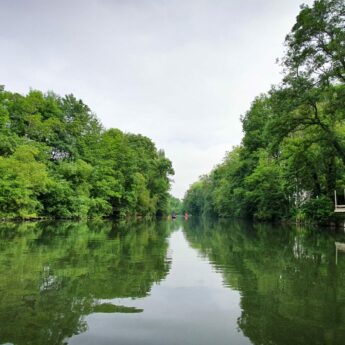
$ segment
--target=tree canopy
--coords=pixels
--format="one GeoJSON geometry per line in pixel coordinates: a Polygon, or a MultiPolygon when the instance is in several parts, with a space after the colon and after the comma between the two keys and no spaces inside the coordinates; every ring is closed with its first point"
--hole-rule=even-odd
{"type": "Polygon", "coordinates": [[[167,212],[170,184],[170,176],[174,174],[171,161],[165,157],[164,151],[158,149],[150,139],[142,135],[124,133],[117,129],[105,129],[94,114],[86,104],[72,95],[61,97],[51,92],[45,94],[33,89],[26,95],[10,92],[1,87],[0,92],[0,218],[35,218],[39,217],[58,218],[68,218],[140,216],[148,216],[161,215],[167,212]]]}
{"type": "Polygon", "coordinates": [[[291,31],[286,38],[286,52],[282,62],[284,75],[280,84],[274,85],[268,93],[258,96],[253,102],[246,114],[241,117],[244,135],[242,143],[227,154],[223,162],[214,168],[212,172],[191,186],[185,196],[184,203],[187,210],[198,215],[207,213],[225,217],[238,216],[247,216],[262,220],[271,220],[295,217],[300,220],[311,219],[322,222],[328,220],[332,215],[334,190],[345,187],[345,13],[345,4],[343,0],[315,0],[312,6],[302,5],[301,10],[291,31]]]}

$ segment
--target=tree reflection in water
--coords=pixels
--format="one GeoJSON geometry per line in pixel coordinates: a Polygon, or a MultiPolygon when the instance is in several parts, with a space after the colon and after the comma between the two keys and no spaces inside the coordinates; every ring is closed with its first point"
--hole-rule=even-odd
{"type": "MultiPolygon", "coordinates": [[[[172,231],[180,226],[181,222],[161,222],[126,224],[101,221],[85,223],[80,222],[0,224],[0,343],[10,343],[18,345],[64,344],[74,335],[84,332],[88,329],[87,316],[91,314],[103,313],[140,313],[146,308],[140,323],[153,329],[141,329],[140,335],[147,335],[146,342],[158,343],[156,325],[163,311],[160,303],[167,303],[166,308],[172,312],[165,326],[173,333],[177,331],[186,332],[191,328],[197,330],[202,319],[205,333],[217,335],[216,330],[236,339],[236,330],[223,329],[219,322],[216,306],[222,303],[223,315],[231,316],[232,306],[226,307],[221,290],[213,290],[212,274],[201,276],[196,274],[189,289],[181,289],[184,285],[183,275],[160,290],[153,290],[156,294],[139,308],[130,304],[126,298],[142,298],[148,296],[154,284],[162,281],[168,275],[171,265],[167,239],[172,231]],[[202,290],[204,294],[200,301],[197,296],[188,306],[189,322],[173,319],[184,315],[174,309],[176,302],[171,296],[187,298],[188,293],[202,290]],[[214,320],[199,318],[197,314],[208,309],[213,309],[214,320]],[[212,300],[204,301],[208,296],[214,296],[212,300]],[[197,279],[205,279],[201,286],[197,279]],[[147,308],[148,304],[152,307],[151,314],[147,308]]],[[[249,340],[254,344],[291,345],[343,344],[345,336],[345,254],[340,252],[336,266],[334,241],[345,242],[343,235],[336,235],[288,226],[283,227],[223,221],[211,222],[191,218],[187,221],[182,221],[184,236],[173,236],[175,240],[186,241],[207,261],[198,259],[185,243],[175,243],[175,248],[186,248],[183,253],[173,252],[174,258],[181,260],[191,260],[198,268],[208,262],[222,275],[225,288],[239,291],[241,312],[237,322],[238,328],[247,338],[243,337],[244,344],[249,340]]],[[[124,324],[132,331],[133,324],[128,320],[116,318],[118,327],[124,324]]],[[[220,333],[214,343],[225,343],[228,339],[220,333]]],[[[197,337],[191,335],[190,343],[196,343],[197,337]]],[[[116,335],[109,331],[109,342],[116,335]]],[[[158,336],[167,335],[164,327],[158,336]]],[[[128,342],[136,338],[128,337],[128,342]]]]}
{"type": "Polygon", "coordinates": [[[279,345],[304,344],[343,344],[345,337],[345,256],[335,264],[335,255],[334,243],[336,239],[344,242],[344,235],[330,235],[327,231],[319,232],[293,227],[276,227],[265,224],[257,225],[225,221],[209,222],[194,219],[184,223],[184,233],[191,246],[197,249],[202,255],[206,256],[223,276],[226,285],[240,292],[242,314],[238,321],[238,325],[245,335],[250,338],[253,344],[275,344],[279,345]]]}
{"type": "Polygon", "coordinates": [[[137,298],[147,296],[153,284],[159,282],[168,274],[170,263],[167,253],[168,246],[167,237],[176,224],[160,222],[154,223],[126,224],[101,221],[86,223],[73,222],[47,223],[0,223],[0,343],[29,344],[64,344],[66,338],[85,331],[87,327],[84,317],[93,312],[112,313],[139,313],[141,309],[112,304],[106,300],[126,297],[137,298]]]}

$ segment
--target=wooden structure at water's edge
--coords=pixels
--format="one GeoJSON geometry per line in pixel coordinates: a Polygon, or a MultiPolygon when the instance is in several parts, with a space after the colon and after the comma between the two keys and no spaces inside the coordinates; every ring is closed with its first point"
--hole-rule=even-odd
{"type": "MultiPolygon", "coordinates": [[[[337,193],[336,191],[334,192],[335,196],[335,208],[334,212],[339,213],[345,213],[345,205],[339,204],[338,206],[337,199],[337,193]]],[[[344,191],[344,201],[345,199],[345,189],[344,191]]]]}
{"type": "Polygon", "coordinates": [[[336,265],[338,261],[338,251],[342,251],[345,252],[345,243],[337,242],[335,242],[336,252],[336,265]]]}

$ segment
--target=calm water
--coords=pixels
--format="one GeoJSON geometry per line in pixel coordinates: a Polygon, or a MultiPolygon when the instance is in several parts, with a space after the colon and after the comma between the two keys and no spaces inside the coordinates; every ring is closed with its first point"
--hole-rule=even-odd
{"type": "Polygon", "coordinates": [[[284,228],[228,222],[208,222],[191,219],[187,221],[144,223],[128,225],[106,222],[76,223],[71,222],[47,223],[0,224],[0,344],[36,345],[141,344],[147,345],[178,344],[257,344],[308,345],[345,344],[345,253],[338,253],[337,264],[335,258],[335,241],[345,242],[345,236],[319,233],[288,227],[284,228]]]}

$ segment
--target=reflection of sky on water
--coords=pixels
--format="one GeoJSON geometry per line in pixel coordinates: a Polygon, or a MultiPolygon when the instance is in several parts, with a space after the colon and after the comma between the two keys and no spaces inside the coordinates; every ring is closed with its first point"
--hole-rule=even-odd
{"type": "Polygon", "coordinates": [[[217,273],[208,261],[197,254],[196,250],[192,249],[184,237],[182,230],[171,234],[169,252],[172,257],[172,265],[169,274],[165,280],[159,284],[154,285],[149,296],[145,298],[135,299],[111,299],[112,304],[144,309],[143,313],[131,314],[125,314],[117,313],[113,314],[95,313],[86,317],[88,331],[70,339],[68,344],[79,345],[97,344],[172,344],[250,344],[249,340],[244,337],[242,333],[238,331],[237,319],[241,314],[239,293],[224,287],[221,274],[217,273]]]}

